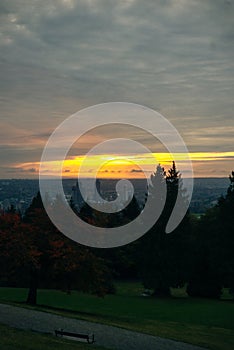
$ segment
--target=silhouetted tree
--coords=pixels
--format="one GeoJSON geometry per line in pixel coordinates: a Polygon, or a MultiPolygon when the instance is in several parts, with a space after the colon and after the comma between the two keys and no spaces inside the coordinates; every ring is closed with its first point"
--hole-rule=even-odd
{"type": "Polygon", "coordinates": [[[204,216],[198,221],[194,227],[190,242],[188,265],[190,269],[187,288],[187,292],[189,296],[194,297],[219,298],[222,290],[222,284],[220,276],[217,257],[218,241],[219,234],[217,228],[217,208],[213,208],[208,210],[204,216]]]}
{"type": "MultiPolygon", "coordinates": [[[[137,274],[136,254],[135,253],[136,249],[135,247],[137,243],[133,242],[133,243],[123,247],[119,247],[108,249],[92,249],[96,255],[104,259],[106,264],[110,269],[112,273],[115,278],[136,278],[137,274]]],[[[77,215],[79,215],[81,219],[92,225],[102,227],[116,227],[127,224],[133,220],[141,213],[141,209],[134,195],[129,204],[122,210],[115,213],[110,213],[99,211],[93,208],[86,203],[84,203],[80,211],[77,215]]],[[[109,290],[114,290],[112,285],[109,290]]],[[[103,205],[103,211],[105,208],[103,205]]]]}
{"type": "Polygon", "coordinates": [[[233,171],[229,177],[230,181],[230,185],[225,196],[221,196],[216,206],[208,210],[199,222],[191,244],[191,249],[190,260],[192,268],[191,269],[191,274],[187,289],[188,295],[193,296],[219,298],[221,295],[223,286],[229,287],[232,292],[234,289],[234,257],[233,255],[234,247],[234,173],[233,171]]]}
{"type": "MultiPolygon", "coordinates": [[[[165,233],[166,226],[176,201],[177,196],[182,196],[185,202],[186,198],[180,174],[177,170],[174,161],[171,168],[167,172],[158,164],[156,171],[151,178],[152,185],[150,189],[150,195],[154,197],[158,186],[164,182],[166,183],[167,193],[166,202],[162,213],[159,219],[151,229],[141,240],[140,248],[141,252],[140,257],[140,267],[142,279],[145,288],[154,289],[154,296],[170,296],[170,287],[176,286],[180,286],[184,283],[186,276],[185,271],[187,244],[187,236],[190,230],[189,217],[187,213],[184,218],[177,228],[170,234],[165,233]]],[[[156,204],[161,205],[162,198],[159,193],[158,198],[155,198],[156,204]]]]}
{"type": "Polygon", "coordinates": [[[230,183],[227,191],[226,196],[220,198],[218,202],[217,209],[217,216],[216,229],[219,235],[217,245],[215,258],[218,260],[219,264],[218,268],[221,275],[222,281],[224,286],[229,287],[231,292],[234,294],[234,236],[234,173],[233,171],[229,177],[230,183]]]}

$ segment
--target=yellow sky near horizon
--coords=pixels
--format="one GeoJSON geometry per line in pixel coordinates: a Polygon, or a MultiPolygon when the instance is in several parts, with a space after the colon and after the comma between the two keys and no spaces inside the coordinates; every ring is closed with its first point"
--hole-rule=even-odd
{"type": "MultiPolygon", "coordinates": [[[[170,166],[173,160],[175,160],[178,170],[185,163],[187,156],[182,153],[177,153],[172,156],[168,153],[154,153],[150,154],[132,154],[128,155],[124,154],[108,154],[87,156],[75,156],[67,158],[63,162],[58,160],[47,162],[42,165],[41,175],[56,177],[59,175],[61,167],[62,165],[62,177],[77,177],[79,171],[81,177],[95,177],[106,178],[138,178],[145,177],[142,168],[144,168],[146,175],[150,176],[159,162],[167,170],[170,166]],[[80,172],[82,163],[85,159],[85,165],[80,172]]],[[[219,176],[213,170],[216,163],[224,164],[225,172],[221,176],[228,176],[229,172],[234,169],[234,152],[193,152],[188,154],[192,162],[194,174],[195,177],[205,176],[203,177],[219,176]]],[[[31,176],[37,176],[39,172],[40,162],[29,162],[14,166],[16,170],[20,168],[22,172],[31,174],[31,176]]],[[[182,173],[182,177],[186,177],[186,173],[182,173]]]]}

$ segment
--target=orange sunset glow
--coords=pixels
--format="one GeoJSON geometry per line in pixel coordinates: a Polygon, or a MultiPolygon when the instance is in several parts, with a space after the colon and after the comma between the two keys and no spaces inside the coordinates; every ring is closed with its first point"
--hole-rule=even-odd
{"type": "MultiPolygon", "coordinates": [[[[110,154],[87,156],[78,156],[70,157],[62,161],[53,161],[42,164],[43,169],[43,173],[47,176],[55,177],[59,175],[62,166],[62,176],[72,178],[77,177],[79,171],[79,176],[84,177],[117,178],[140,178],[145,177],[142,168],[144,168],[146,175],[150,176],[159,163],[167,169],[168,169],[174,159],[179,170],[181,165],[186,160],[186,156],[182,153],[174,154],[174,158],[170,153],[151,153],[153,154],[123,155],[110,154]],[[85,159],[85,168],[84,166],[80,172],[80,167],[85,159]],[[156,162],[152,162],[152,156],[154,161],[156,162]]],[[[195,152],[189,154],[193,167],[195,177],[199,177],[202,170],[206,171],[209,170],[209,163],[212,169],[213,163],[221,163],[230,162],[230,158],[234,157],[234,152],[195,152]]],[[[15,168],[19,167],[26,172],[30,172],[36,175],[39,172],[40,162],[30,162],[17,165],[15,168]]],[[[186,173],[181,175],[186,177],[186,173]]]]}

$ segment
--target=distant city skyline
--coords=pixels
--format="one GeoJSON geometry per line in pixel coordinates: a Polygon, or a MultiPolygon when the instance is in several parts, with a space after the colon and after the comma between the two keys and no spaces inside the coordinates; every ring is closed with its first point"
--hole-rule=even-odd
{"type": "MultiPolygon", "coordinates": [[[[0,6],[0,102],[1,114],[0,137],[1,143],[0,178],[37,178],[40,160],[43,149],[52,131],[70,115],[85,107],[105,102],[118,101],[137,103],[156,110],[166,117],[177,129],[185,141],[193,162],[195,177],[227,177],[234,168],[234,150],[233,146],[234,126],[234,101],[233,97],[234,85],[234,47],[233,42],[234,2],[230,0],[147,0],[143,1],[137,0],[116,1],[112,0],[33,0],[2,0],[0,6]]],[[[156,164],[148,164],[150,174],[156,167],[158,159],[165,168],[169,166],[168,156],[164,156],[164,150],[142,134],[131,129],[124,132],[104,129],[87,134],[73,149],[64,165],[64,176],[75,176],[73,161],[78,166],[92,145],[102,141],[107,136],[118,137],[124,133],[146,144],[157,155],[156,164]]],[[[140,169],[131,164],[128,159],[133,153],[119,148],[115,153],[107,149],[105,157],[126,157],[124,164],[107,163],[102,170],[102,177],[140,177],[140,169]]],[[[93,176],[91,166],[83,176],[93,176]]],[[[179,156],[176,160],[178,170],[183,159],[179,156]]],[[[54,162],[48,170],[53,169],[56,173],[56,167],[54,162]]],[[[90,158],[90,164],[96,162],[90,158]]]]}
{"type": "MultiPolygon", "coordinates": [[[[12,206],[23,213],[31,203],[33,198],[37,193],[39,189],[39,185],[38,180],[15,179],[7,180],[0,180],[0,209],[8,209],[12,206]]],[[[194,188],[192,201],[190,205],[191,212],[198,213],[203,213],[208,208],[215,204],[220,196],[225,194],[229,185],[229,179],[227,178],[207,178],[195,179],[194,184],[194,188]]],[[[80,208],[83,202],[76,190],[76,186],[77,180],[68,178],[63,180],[64,192],[68,201],[73,197],[74,204],[76,204],[80,208]],[[78,195],[79,199],[75,196],[78,195]]],[[[116,180],[106,179],[100,179],[100,192],[103,197],[108,200],[113,200],[116,196],[116,180]]],[[[143,203],[145,199],[147,182],[141,179],[132,179],[132,183],[135,189],[134,194],[139,204],[143,203]]],[[[128,196],[127,192],[124,196],[128,196]]]]}

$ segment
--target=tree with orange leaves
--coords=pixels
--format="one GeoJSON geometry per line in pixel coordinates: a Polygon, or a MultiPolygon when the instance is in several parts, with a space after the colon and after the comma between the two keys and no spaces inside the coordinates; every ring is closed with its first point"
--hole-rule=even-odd
{"type": "Polygon", "coordinates": [[[37,290],[40,286],[47,287],[56,286],[62,289],[69,291],[73,288],[83,291],[95,293],[99,295],[104,295],[107,290],[107,281],[110,277],[107,269],[104,264],[102,259],[96,257],[89,249],[77,244],[61,234],[53,225],[50,221],[43,207],[39,192],[33,200],[31,205],[26,212],[22,221],[18,214],[10,213],[3,213],[0,216],[0,260],[2,268],[1,274],[5,276],[16,274],[19,270],[23,271],[28,277],[29,283],[29,291],[27,299],[28,304],[35,305],[37,300],[37,290]]]}

